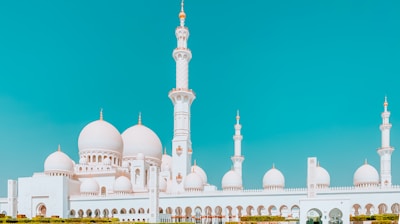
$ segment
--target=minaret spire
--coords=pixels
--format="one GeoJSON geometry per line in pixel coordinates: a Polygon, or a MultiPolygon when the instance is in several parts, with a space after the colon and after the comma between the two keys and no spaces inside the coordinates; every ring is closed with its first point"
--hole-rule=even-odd
{"type": "Polygon", "coordinates": [[[184,0],[182,0],[181,3],[181,10],[179,14],[180,22],[180,26],[184,27],[185,19],[186,19],[186,15],[184,11],[184,0]]]}
{"type": "Polygon", "coordinates": [[[390,112],[388,110],[388,103],[387,96],[385,96],[383,105],[384,109],[384,110],[381,115],[382,119],[382,124],[380,125],[381,135],[381,146],[382,147],[378,148],[377,152],[380,156],[380,171],[381,183],[380,183],[382,187],[386,187],[391,186],[391,155],[394,150],[394,148],[390,146],[390,130],[392,126],[392,125],[389,121],[390,116],[390,112]]]}
{"type": "Polygon", "coordinates": [[[182,0],[181,3],[181,8],[179,14],[180,25],[176,28],[175,33],[177,40],[177,46],[173,51],[173,57],[176,63],[176,87],[169,92],[169,96],[174,106],[174,134],[172,142],[172,156],[174,165],[172,169],[173,181],[172,193],[184,192],[182,177],[184,178],[190,173],[191,163],[191,152],[192,146],[190,134],[190,107],[195,98],[195,94],[189,87],[189,63],[192,57],[192,52],[187,48],[187,43],[189,36],[189,31],[185,24],[186,14],[184,10],[184,1],[182,0]]]}
{"type": "Polygon", "coordinates": [[[233,165],[233,170],[239,174],[241,177],[242,175],[242,165],[244,158],[241,154],[241,142],[243,138],[243,137],[241,134],[241,129],[242,127],[240,123],[240,119],[239,110],[237,110],[236,120],[236,124],[234,126],[235,131],[235,135],[233,136],[234,144],[234,154],[231,158],[233,165]]]}

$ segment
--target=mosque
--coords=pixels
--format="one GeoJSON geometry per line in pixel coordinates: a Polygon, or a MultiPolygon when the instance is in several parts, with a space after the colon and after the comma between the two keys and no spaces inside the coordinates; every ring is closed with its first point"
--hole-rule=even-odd
{"type": "Polygon", "coordinates": [[[261,189],[253,190],[242,189],[242,165],[244,158],[241,152],[242,135],[239,113],[234,124],[232,167],[222,178],[222,190],[207,182],[207,175],[202,168],[192,161],[192,146],[190,128],[190,108],[196,94],[189,88],[188,69],[192,54],[187,45],[190,30],[185,25],[186,16],[182,2],[179,17],[180,23],[175,32],[178,46],[172,52],[176,63],[176,87],[171,90],[168,95],[174,105],[174,129],[171,155],[163,152],[161,143],[156,133],[142,123],[140,116],[138,123],[121,133],[111,124],[104,120],[101,111],[99,119],[91,122],[84,127],[78,138],[79,162],[75,162],[59,148],[45,159],[43,172],[8,181],[8,194],[6,198],[0,198],[0,212],[16,218],[18,213],[31,217],[42,216],[46,217],[55,216],[64,218],[73,217],[116,217],[123,221],[169,222],[221,223],[239,220],[240,216],[261,215],[276,215],[299,220],[303,223],[312,218],[328,223],[349,223],[350,215],[386,213],[400,213],[400,186],[391,184],[391,155],[394,149],[390,144],[390,128],[388,104],[386,97],[383,106],[381,132],[381,147],[376,151],[380,157],[380,172],[366,162],[354,172],[354,187],[330,187],[330,175],[318,162],[316,157],[307,158],[307,188],[285,188],[285,176],[274,166],[264,174],[261,189]]]}

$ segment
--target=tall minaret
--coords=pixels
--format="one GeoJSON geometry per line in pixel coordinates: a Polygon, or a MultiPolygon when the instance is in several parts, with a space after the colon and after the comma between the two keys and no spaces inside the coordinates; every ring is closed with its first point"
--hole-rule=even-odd
{"type": "Polygon", "coordinates": [[[175,33],[177,40],[177,47],[173,52],[173,57],[176,62],[176,88],[172,89],[169,94],[169,98],[172,100],[174,107],[174,136],[172,142],[172,147],[173,167],[172,172],[173,181],[172,193],[184,192],[183,183],[184,179],[190,172],[191,162],[192,146],[190,135],[190,107],[195,97],[195,95],[193,91],[189,89],[188,66],[192,56],[191,52],[187,47],[187,42],[189,35],[189,31],[187,27],[185,27],[185,21],[186,15],[184,11],[184,2],[182,1],[180,14],[179,12],[180,25],[176,28],[175,33]]]}
{"type": "Polygon", "coordinates": [[[241,142],[243,138],[242,134],[241,136],[241,131],[242,125],[241,127],[240,120],[239,111],[237,111],[236,122],[235,126],[234,124],[235,131],[235,135],[233,136],[234,144],[234,156],[231,157],[233,164],[234,171],[238,173],[241,177],[242,175],[242,165],[244,158],[241,154],[241,142]]]}
{"type": "Polygon", "coordinates": [[[381,146],[377,151],[380,156],[380,175],[381,181],[380,183],[382,187],[386,187],[391,186],[392,182],[391,181],[391,155],[394,150],[394,148],[390,146],[390,130],[392,126],[389,122],[390,113],[387,109],[388,105],[387,98],[385,95],[384,105],[383,103],[384,109],[384,110],[381,115],[382,119],[382,124],[380,125],[381,135],[381,146]]]}

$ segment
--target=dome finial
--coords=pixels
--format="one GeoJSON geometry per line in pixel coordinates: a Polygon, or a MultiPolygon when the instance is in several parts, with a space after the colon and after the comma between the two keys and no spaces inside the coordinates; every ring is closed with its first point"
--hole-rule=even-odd
{"type": "Polygon", "coordinates": [[[164,149],[164,155],[167,155],[166,148],[165,146],[164,149]]]}
{"type": "Polygon", "coordinates": [[[239,110],[237,110],[237,114],[236,119],[238,125],[240,120],[239,110]]]}
{"type": "Polygon", "coordinates": [[[196,159],[194,161],[194,166],[197,166],[196,159]]]}
{"type": "Polygon", "coordinates": [[[384,104],[384,110],[387,111],[388,104],[387,97],[385,94],[384,102],[383,106],[384,104]]]}
{"type": "Polygon", "coordinates": [[[364,164],[367,165],[368,163],[367,158],[365,158],[364,164]]]}
{"type": "Polygon", "coordinates": [[[103,120],[103,108],[101,108],[100,111],[100,120],[103,120]]]}
{"type": "Polygon", "coordinates": [[[272,169],[275,169],[275,164],[273,162],[272,167],[272,169]]]}
{"type": "Polygon", "coordinates": [[[58,149],[56,150],[60,152],[61,151],[61,147],[59,143],[58,145],[58,149]]]}
{"type": "Polygon", "coordinates": [[[184,0],[182,0],[181,3],[181,10],[179,14],[180,21],[180,25],[183,26],[184,26],[184,22],[185,22],[186,15],[184,11],[184,0]]]}
{"type": "Polygon", "coordinates": [[[138,121],[138,125],[142,125],[141,111],[140,113],[139,111],[138,121]]]}

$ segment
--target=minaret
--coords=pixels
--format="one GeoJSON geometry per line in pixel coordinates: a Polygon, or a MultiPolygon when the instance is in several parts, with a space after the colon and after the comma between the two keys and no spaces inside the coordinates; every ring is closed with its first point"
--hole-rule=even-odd
{"type": "Polygon", "coordinates": [[[243,138],[242,134],[241,136],[241,131],[242,125],[241,127],[240,120],[239,111],[237,111],[236,122],[235,126],[234,124],[235,131],[235,135],[233,136],[234,144],[234,156],[231,157],[231,159],[233,163],[233,167],[234,171],[238,173],[241,177],[242,175],[242,165],[244,158],[241,154],[241,142],[243,138]]]}
{"type": "Polygon", "coordinates": [[[180,25],[176,28],[175,33],[177,40],[177,47],[173,52],[173,57],[176,62],[176,87],[169,92],[169,98],[171,99],[174,106],[174,134],[172,142],[172,146],[173,168],[172,172],[173,178],[172,183],[173,181],[172,193],[184,192],[183,181],[186,175],[190,173],[191,162],[192,146],[190,135],[190,107],[195,97],[195,95],[193,91],[189,89],[188,68],[189,62],[191,59],[192,55],[191,51],[187,48],[187,42],[189,35],[189,31],[187,27],[185,27],[185,21],[186,15],[184,11],[184,2],[182,1],[180,14],[179,12],[180,25]]]}
{"type": "Polygon", "coordinates": [[[388,105],[387,98],[385,95],[384,105],[383,103],[384,109],[384,110],[381,115],[382,119],[382,124],[380,125],[381,135],[381,146],[377,151],[380,156],[380,175],[381,181],[380,183],[382,187],[386,187],[391,186],[392,182],[391,181],[391,155],[394,150],[394,148],[390,146],[390,130],[392,126],[389,122],[390,113],[387,109],[388,105]]]}

